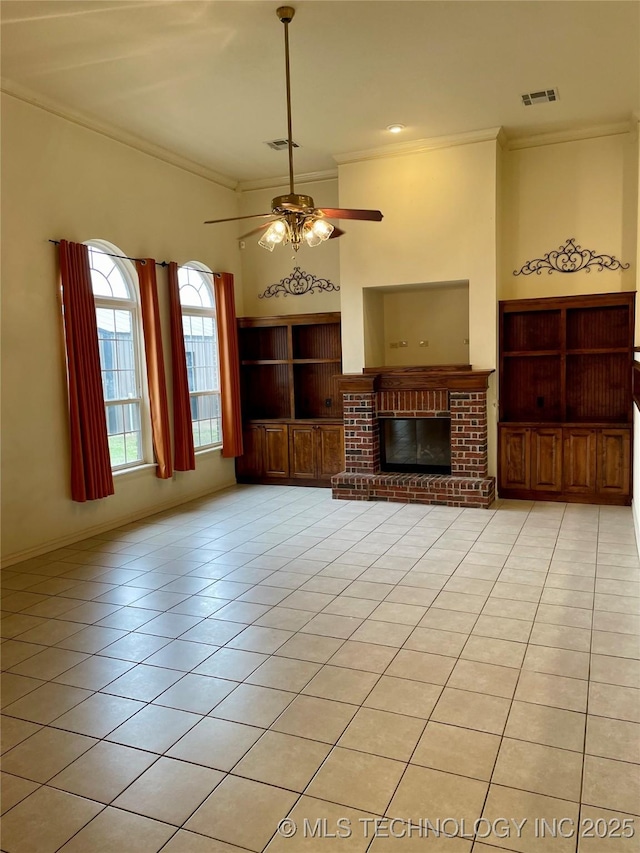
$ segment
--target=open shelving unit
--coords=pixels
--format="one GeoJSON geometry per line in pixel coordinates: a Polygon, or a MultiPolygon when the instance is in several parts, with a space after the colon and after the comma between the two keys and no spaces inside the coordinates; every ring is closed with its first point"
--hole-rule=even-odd
{"type": "Polygon", "coordinates": [[[509,301],[500,303],[500,494],[509,497],[624,503],[631,501],[630,462],[632,416],[632,384],[635,292],[509,301]]]}
{"type": "Polygon", "coordinates": [[[329,485],[330,475],[342,470],[343,450],[342,419],[342,398],[338,391],[335,379],[342,371],[340,313],[323,313],[250,318],[240,318],[238,322],[241,371],[242,412],[245,425],[245,454],[237,460],[237,475],[240,482],[284,482],[329,485]]]}

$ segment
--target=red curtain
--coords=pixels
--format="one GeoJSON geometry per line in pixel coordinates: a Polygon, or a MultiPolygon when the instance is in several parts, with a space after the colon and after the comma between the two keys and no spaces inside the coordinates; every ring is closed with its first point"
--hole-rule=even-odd
{"type": "Polygon", "coordinates": [[[195,457],[187,371],[178,277],[178,265],[174,262],[170,262],[168,270],[169,300],[172,358],[174,453],[174,468],[179,471],[195,470],[195,457]]]}
{"type": "Polygon", "coordinates": [[[223,442],[222,457],[236,457],[242,455],[243,451],[240,396],[239,355],[233,274],[223,273],[214,277],[214,285],[218,334],[221,383],[221,401],[223,442]]]}
{"type": "Polygon", "coordinates": [[[136,267],[139,277],[143,331],[151,417],[153,445],[157,463],[156,476],[162,479],[168,479],[172,477],[171,445],[166,384],[162,343],[161,325],[158,299],[155,261],[149,258],[144,261],[136,260],[136,267]]]}
{"type": "Polygon", "coordinates": [[[71,455],[71,494],[74,501],[82,502],[103,498],[114,493],[114,488],[109,451],[100,364],[96,313],[87,246],[62,240],[59,247],[59,258],[61,274],[68,384],[71,455]]]}

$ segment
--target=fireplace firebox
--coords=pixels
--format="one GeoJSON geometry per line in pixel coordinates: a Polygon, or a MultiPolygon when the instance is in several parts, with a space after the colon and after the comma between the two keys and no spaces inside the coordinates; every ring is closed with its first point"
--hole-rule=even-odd
{"type": "Polygon", "coordinates": [[[379,418],[381,448],[381,471],[451,475],[451,448],[450,441],[451,421],[450,417],[415,417],[411,418],[379,418]]]}

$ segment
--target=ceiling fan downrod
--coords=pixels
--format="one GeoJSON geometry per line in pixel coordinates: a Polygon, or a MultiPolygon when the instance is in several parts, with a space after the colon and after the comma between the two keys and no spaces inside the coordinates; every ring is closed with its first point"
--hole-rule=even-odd
{"type": "Polygon", "coordinates": [[[293,148],[292,121],[290,58],[288,27],[295,14],[295,9],[290,6],[280,6],[276,11],[277,16],[284,26],[285,54],[286,101],[287,111],[287,140],[289,167],[289,188],[290,192],[288,196],[281,196],[273,199],[272,204],[273,208],[285,211],[292,208],[298,211],[302,208],[311,211],[314,207],[314,200],[309,196],[295,194],[294,181],[293,148]]]}
{"type": "Polygon", "coordinates": [[[279,19],[285,26],[285,62],[287,119],[288,137],[287,142],[289,165],[289,193],[273,198],[271,213],[255,214],[212,220],[207,220],[205,224],[214,224],[253,218],[268,219],[275,217],[271,222],[264,223],[245,236],[260,232],[263,237],[257,242],[264,248],[272,252],[276,244],[291,244],[295,252],[304,241],[311,247],[319,245],[329,238],[341,236],[344,232],[329,223],[327,219],[347,219],[379,221],[384,217],[379,210],[328,208],[316,208],[312,196],[295,193],[294,180],[292,122],[290,64],[288,27],[295,14],[295,9],[290,6],[280,6],[276,11],[279,19]]]}

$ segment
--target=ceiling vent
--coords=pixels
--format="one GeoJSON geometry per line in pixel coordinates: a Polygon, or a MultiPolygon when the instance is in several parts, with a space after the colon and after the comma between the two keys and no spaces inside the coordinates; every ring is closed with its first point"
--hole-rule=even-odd
{"type": "MultiPolygon", "coordinates": [[[[288,145],[288,139],[275,139],[277,140],[267,141],[265,144],[272,149],[278,151],[287,149],[288,145]]],[[[292,143],[293,148],[298,148],[300,147],[294,140],[292,143]]]]}
{"type": "Polygon", "coordinates": [[[552,88],[524,94],[521,96],[523,104],[527,106],[557,101],[559,97],[557,88],[552,88]]]}

